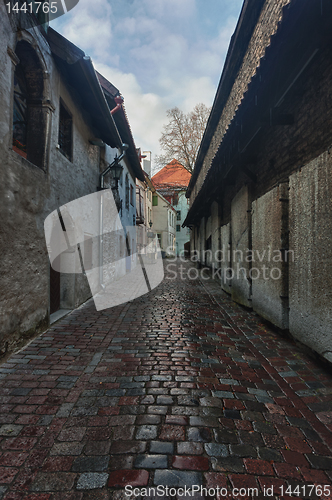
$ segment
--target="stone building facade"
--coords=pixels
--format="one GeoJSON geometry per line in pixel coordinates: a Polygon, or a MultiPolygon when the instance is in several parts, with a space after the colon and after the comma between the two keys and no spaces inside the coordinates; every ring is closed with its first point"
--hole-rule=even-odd
{"type": "Polygon", "coordinates": [[[153,231],[157,236],[163,258],[166,257],[174,257],[176,254],[176,211],[166,198],[165,198],[156,190],[152,195],[153,231]]]}
{"type": "MultiPolygon", "coordinates": [[[[100,175],[106,164],[112,162],[115,156],[120,154],[126,137],[122,137],[110,111],[113,106],[106,101],[91,61],[81,50],[47,26],[38,26],[32,14],[23,28],[19,19],[7,15],[5,4],[0,3],[0,108],[1,112],[0,131],[0,154],[1,252],[0,355],[5,354],[48,326],[50,320],[51,292],[56,288],[58,308],[73,309],[88,299],[91,294],[85,274],[62,274],[51,271],[44,233],[44,221],[49,214],[65,204],[96,191],[100,186],[100,175]]],[[[129,144],[128,154],[124,162],[124,175],[128,175],[134,190],[136,177],[142,176],[139,160],[135,160],[132,144],[129,144]]],[[[135,195],[130,223],[135,225],[135,195]]]]}
{"type": "Polygon", "coordinates": [[[176,255],[179,256],[184,254],[185,245],[190,241],[190,230],[182,225],[187,215],[189,207],[188,199],[186,197],[186,190],[190,180],[191,176],[188,170],[183,167],[184,166],[174,159],[159,171],[152,177],[152,181],[155,187],[158,191],[176,210],[176,255]]]}
{"type": "Polygon", "coordinates": [[[332,5],[329,1],[315,2],[308,0],[246,0],[230,45],[224,68],[187,193],[191,206],[185,224],[192,228],[191,248],[197,251],[201,264],[213,267],[221,281],[221,286],[235,301],[254,310],[281,329],[288,330],[292,336],[332,362],[332,284],[331,280],[332,180],[331,168],[332,120],[332,96],[331,91],[332,63],[331,35],[332,5]]]}

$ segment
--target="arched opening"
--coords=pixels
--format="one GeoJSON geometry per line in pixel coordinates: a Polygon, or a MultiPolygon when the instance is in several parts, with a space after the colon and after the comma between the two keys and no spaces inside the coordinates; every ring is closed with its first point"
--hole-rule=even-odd
{"type": "Polygon", "coordinates": [[[16,47],[16,54],[20,62],[16,66],[14,76],[14,93],[13,116],[13,140],[12,142],[13,150],[40,168],[45,168],[46,162],[47,110],[43,109],[44,87],[44,82],[43,69],[40,60],[32,46],[27,41],[19,41],[16,47]]]}
{"type": "Polygon", "coordinates": [[[14,76],[14,92],[13,115],[13,150],[25,158],[27,158],[27,138],[28,116],[28,93],[25,75],[22,67],[20,63],[16,68],[14,76]]]}

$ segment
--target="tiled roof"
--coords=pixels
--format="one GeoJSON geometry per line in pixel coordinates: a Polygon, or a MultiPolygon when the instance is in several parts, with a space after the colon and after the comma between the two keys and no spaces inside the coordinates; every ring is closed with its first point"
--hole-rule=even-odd
{"type": "Polygon", "coordinates": [[[178,161],[174,159],[167,165],[163,168],[156,174],[151,178],[152,182],[156,188],[171,187],[182,187],[186,188],[188,186],[191,176],[191,174],[178,161]]]}
{"type": "Polygon", "coordinates": [[[110,92],[110,94],[114,97],[120,95],[120,93],[118,89],[102,75],[97,71],[96,72],[97,76],[101,86],[106,90],[110,92]]]}

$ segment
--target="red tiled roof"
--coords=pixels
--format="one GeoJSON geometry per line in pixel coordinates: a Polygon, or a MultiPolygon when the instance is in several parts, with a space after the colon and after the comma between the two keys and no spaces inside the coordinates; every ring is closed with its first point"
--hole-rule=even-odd
{"type": "Polygon", "coordinates": [[[152,182],[156,188],[171,187],[182,187],[186,188],[188,186],[191,176],[191,174],[178,161],[174,159],[151,178],[152,182]]]}

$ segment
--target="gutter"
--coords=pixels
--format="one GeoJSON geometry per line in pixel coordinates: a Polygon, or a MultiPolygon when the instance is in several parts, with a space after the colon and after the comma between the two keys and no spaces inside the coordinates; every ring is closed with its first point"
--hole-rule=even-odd
{"type": "Polygon", "coordinates": [[[105,97],[96,74],[91,58],[89,56],[85,56],[78,61],[79,64],[90,86],[92,92],[100,108],[101,113],[106,123],[116,137],[119,146],[122,145],[122,140],[109,108],[105,97]]]}

